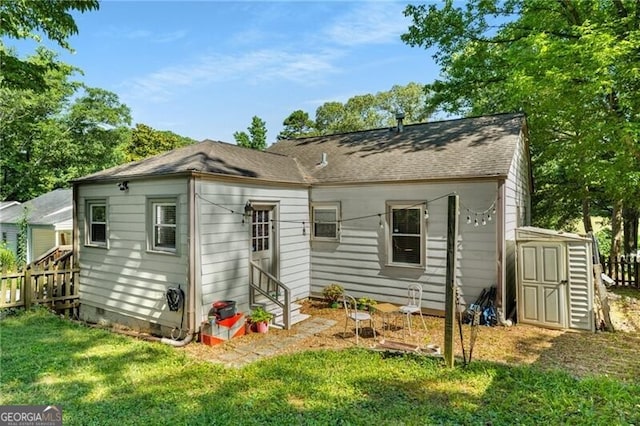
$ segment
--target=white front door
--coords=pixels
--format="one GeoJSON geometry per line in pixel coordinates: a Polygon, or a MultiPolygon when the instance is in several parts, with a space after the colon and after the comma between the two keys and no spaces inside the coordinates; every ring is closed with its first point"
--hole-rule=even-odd
{"type": "Polygon", "coordinates": [[[277,261],[276,250],[276,237],[275,232],[276,228],[274,220],[275,207],[272,205],[254,205],[252,213],[251,232],[251,240],[252,260],[260,266],[264,270],[277,277],[276,259],[277,261]]]}
{"type": "Polygon", "coordinates": [[[567,328],[567,306],[566,302],[567,290],[566,272],[564,251],[565,247],[560,243],[548,243],[537,242],[521,244],[519,251],[519,317],[521,322],[528,323],[554,328],[567,328]]]}

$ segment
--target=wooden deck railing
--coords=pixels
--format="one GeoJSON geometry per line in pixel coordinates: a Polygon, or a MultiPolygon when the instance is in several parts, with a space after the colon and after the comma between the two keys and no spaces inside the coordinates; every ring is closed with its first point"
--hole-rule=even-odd
{"type": "Polygon", "coordinates": [[[79,274],[79,268],[75,267],[73,253],[69,251],[56,258],[52,258],[47,262],[37,261],[29,265],[22,271],[0,275],[0,308],[23,307],[27,309],[35,304],[45,305],[67,316],[73,316],[79,304],[78,278],[79,274]]]}

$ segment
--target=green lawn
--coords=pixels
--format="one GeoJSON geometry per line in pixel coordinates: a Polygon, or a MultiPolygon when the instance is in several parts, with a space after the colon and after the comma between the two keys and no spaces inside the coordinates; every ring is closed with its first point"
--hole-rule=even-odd
{"type": "Polygon", "coordinates": [[[357,349],[342,351],[314,351],[262,361],[239,370],[224,368],[189,358],[182,351],[165,345],[145,342],[78,325],[56,317],[41,309],[7,317],[0,321],[1,374],[0,404],[54,404],[63,406],[64,425],[158,425],[231,424],[235,425],[348,424],[491,424],[495,425],[530,424],[640,424],[640,382],[623,383],[607,377],[575,379],[561,372],[543,372],[530,367],[507,366],[475,361],[467,368],[445,369],[439,360],[404,356],[388,356],[357,349]]]}

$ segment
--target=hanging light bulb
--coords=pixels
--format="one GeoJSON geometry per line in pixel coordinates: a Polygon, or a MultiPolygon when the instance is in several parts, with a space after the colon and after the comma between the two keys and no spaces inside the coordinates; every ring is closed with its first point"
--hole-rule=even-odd
{"type": "Polygon", "coordinates": [[[477,227],[479,226],[478,218],[477,217],[477,212],[475,215],[474,226],[477,227]]]}
{"type": "Polygon", "coordinates": [[[487,219],[488,221],[492,221],[492,215],[490,214],[488,214],[487,219]]]}
{"type": "Polygon", "coordinates": [[[482,220],[481,222],[484,227],[486,225],[486,221],[484,215],[482,216],[482,220]]]}
{"type": "Polygon", "coordinates": [[[302,235],[306,235],[306,229],[305,222],[302,222],[302,235]]]}
{"type": "Polygon", "coordinates": [[[467,224],[471,224],[471,220],[470,213],[469,209],[467,209],[467,215],[466,222],[467,224]]]}
{"type": "Polygon", "coordinates": [[[428,209],[425,209],[424,215],[424,219],[427,220],[429,218],[429,214],[428,209]]]}
{"type": "Polygon", "coordinates": [[[379,225],[380,229],[383,229],[384,227],[382,219],[382,215],[380,214],[378,214],[379,218],[379,225]]]}

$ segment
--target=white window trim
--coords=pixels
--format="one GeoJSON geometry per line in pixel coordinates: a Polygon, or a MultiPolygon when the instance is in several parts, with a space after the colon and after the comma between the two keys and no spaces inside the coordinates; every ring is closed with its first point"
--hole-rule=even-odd
{"type": "MultiPolygon", "coordinates": [[[[424,268],[426,265],[426,221],[425,217],[426,203],[418,201],[387,201],[386,206],[387,218],[386,222],[387,226],[386,234],[387,252],[387,266],[414,268],[424,268]],[[393,210],[398,210],[400,209],[419,209],[420,231],[420,263],[393,262],[393,229],[392,225],[393,217],[393,210]]],[[[409,235],[416,235],[414,234],[406,234],[409,235]]]]}
{"type": "Polygon", "coordinates": [[[335,242],[340,241],[340,232],[341,210],[341,206],[340,202],[313,202],[311,205],[311,239],[315,241],[324,241],[335,242]],[[336,213],[336,233],[335,237],[329,237],[315,236],[316,232],[315,228],[316,224],[315,217],[315,213],[316,209],[323,210],[334,210],[336,213]]]}
{"type": "Polygon", "coordinates": [[[93,199],[86,201],[85,224],[85,246],[98,247],[104,248],[108,247],[109,235],[109,212],[106,199],[93,199]],[[93,241],[92,226],[94,224],[105,224],[105,241],[93,241]],[[104,206],[105,210],[105,222],[93,222],[92,218],[93,214],[93,206],[104,206]]]}
{"type": "Polygon", "coordinates": [[[147,221],[148,225],[147,234],[147,244],[149,252],[168,254],[178,254],[179,238],[179,207],[177,197],[164,197],[160,198],[147,198],[147,221]],[[155,237],[156,226],[173,227],[175,231],[175,247],[164,247],[156,246],[155,237]],[[155,207],[159,205],[170,205],[175,206],[176,212],[176,224],[156,224],[156,211],[155,207]]]}

